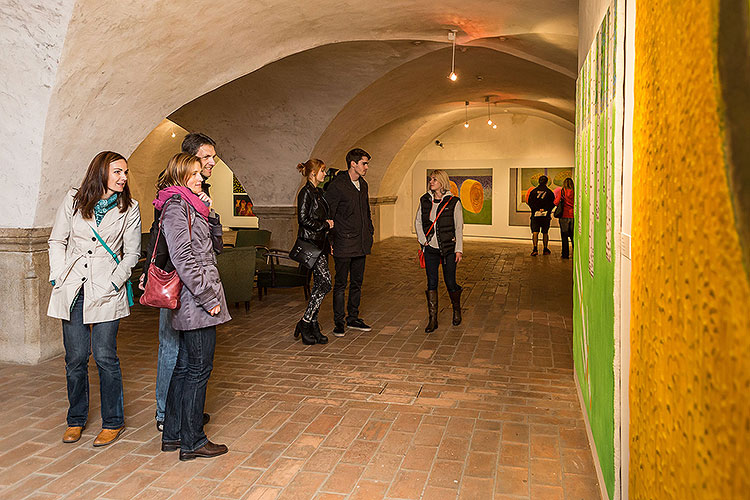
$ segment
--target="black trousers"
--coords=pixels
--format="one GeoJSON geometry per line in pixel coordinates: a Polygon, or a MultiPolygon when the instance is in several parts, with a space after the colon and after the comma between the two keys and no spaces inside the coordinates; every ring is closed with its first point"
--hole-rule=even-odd
{"type": "Polygon", "coordinates": [[[333,299],[334,323],[343,323],[345,319],[345,303],[346,305],[346,320],[351,321],[359,318],[359,308],[361,296],[361,289],[364,273],[366,255],[355,257],[334,257],[335,269],[335,277],[333,291],[333,299]],[[347,303],[345,296],[347,281],[349,282],[349,294],[347,303]]]}
{"type": "Polygon", "coordinates": [[[429,246],[424,249],[425,267],[428,283],[427,290],[438,290],[439,274],[438,268],[442,263],[444,281],[449,292],[453,292],[462,289],[456,282],[456,271],[455,252],[442,258],[440,251],[429,246]]]}

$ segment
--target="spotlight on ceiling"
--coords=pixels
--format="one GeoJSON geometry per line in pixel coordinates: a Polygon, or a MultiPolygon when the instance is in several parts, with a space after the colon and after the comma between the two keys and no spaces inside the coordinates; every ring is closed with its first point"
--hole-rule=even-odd
{"type": "Polygon", "coordinates": [[[465,101],[465,121],[464,126],[465,128],[469,128],[468,118],[468,114],[469,100],[465,101]]]}
{"type": "Polygon", "coordinates": [[[457,80],[458,76],[455,71],[455,63],[456,41],[456,36],[457,30],[450,30],[448,33],[448,40],[452,42],[452,56],[451,71],[447,78],[454,82],[457,80]]]}

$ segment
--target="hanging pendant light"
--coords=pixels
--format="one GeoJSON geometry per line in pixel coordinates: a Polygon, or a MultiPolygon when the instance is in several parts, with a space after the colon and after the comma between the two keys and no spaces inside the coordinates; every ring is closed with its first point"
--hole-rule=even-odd
{"type": "MultiPolygon", "coordinates": [[[[487,103],[488,117],[488,118],[487,122],[488,126],[493,126],[493,122],[491,118],[490,103],[490,98],[488,95],[485,99],[487,103]]],[[[493,128],[496,128],[496,124],[495,127],[493,128]]]]}
{"type": "Polygon", "coordinates": [[[455,60],[456,40],[456,36],[457,30],[451,30],[448,34],[448,40],[452,42],[452,56],[451,71],[447,78],[454,82],[459,78],[455,72],[455,60]]]}
{"type": "Polygon", "coordinates": [[[468,113],[469,101],[465,101],[465,121],[464,126],[465,128],[469,128],[468,117],[468,113]]]}

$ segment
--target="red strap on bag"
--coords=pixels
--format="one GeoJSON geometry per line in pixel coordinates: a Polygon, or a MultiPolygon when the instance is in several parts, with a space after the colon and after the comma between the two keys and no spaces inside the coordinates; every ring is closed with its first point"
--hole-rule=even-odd
{"type": "MultiPolygon", "coordinates": [[[[437,214],[435,218],[427,232],[425,236],[428,243],[429,241],[430,237],[426,236],[431,232],[435,225],[442,212],[447,206],[453,196],[450,196],[447,202],[443,206],[437,214]]],[[[423,247],[421,244],[417,255],[418,264],[419,262],[420,267],[424,269],[426,266],[424,255],[423,247]]]]}

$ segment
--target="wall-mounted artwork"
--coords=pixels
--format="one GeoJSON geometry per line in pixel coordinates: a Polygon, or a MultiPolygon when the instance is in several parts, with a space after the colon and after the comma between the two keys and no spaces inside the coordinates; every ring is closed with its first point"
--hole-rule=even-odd
{"type": "Polygon", "coordinates": [[[245,188],[244,187],[237,177],[233,173],[233,182],[232,193],[235,194],[246,194],[245,188]]]}
{"type": "Polygon", "coordinates": [[[516,211],[530,213],[530,209],[527,203],[526,197],[529,189],[536,188],[539,184],[539,178],[544,175],[548,177],[548,187],[553,191],[558,188],[561,188],[563,183],[566,178],[573,178],[573,169],[568,167],[562,168],[522,168],[518,169],[517,182],[515,197],[516,201],[516,211]]]}
{"type": "Polygon", "coordinates": [[[245,194],[233,194],[233,216],[254,216],[253,209],[253,204],[249,196],[245,194]]]}
{"type": "Polygon", "coordinates": [[[454,196],[459,196],[463,207],[464,224],[492,225],[492,169],[452,169],[446,171],[451,181],[450,190],[454,196]]]}

